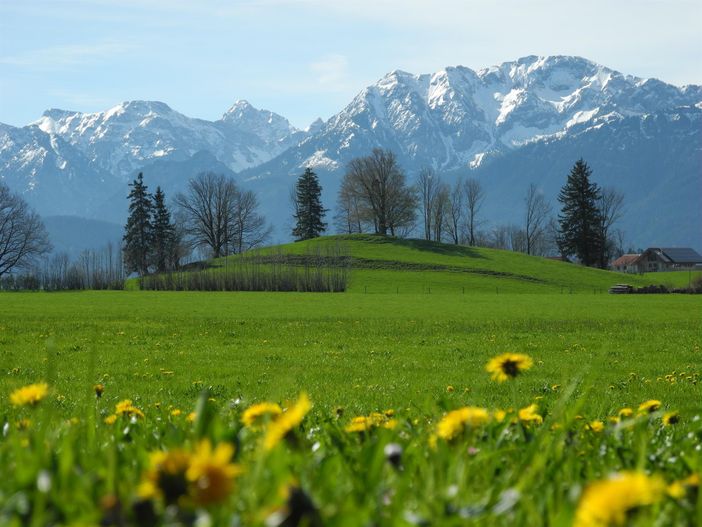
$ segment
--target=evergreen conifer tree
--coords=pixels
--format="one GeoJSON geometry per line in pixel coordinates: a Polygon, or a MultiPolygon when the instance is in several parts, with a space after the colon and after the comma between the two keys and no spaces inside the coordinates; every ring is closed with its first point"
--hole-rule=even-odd
{"type": "Polygon", "coordinates": [[[136,180],[129,184],[131,190],[128,197],[129,201],[129,214],[123,238],[123,256],[125,267],[127,273],[137,272],[141,277],[148,272],[153,238],[152,211],[152,202],[147,187],[143,182],[143,174],[139,173],[136,180]]]}
{"type": "Polygon", "coordinates": [[[581,158],[575,164],[571,170],[566,183],[559,193],[558,200],[562,205],[562,210],[558,217],[559,223],[558,243],[560,251],[565,256],[574,255],[586,266],[597,265],[600,261],[602,248],[601,229],[601,215],[598,205],[600,197],[600,190],[596,183],[590,182],[591,170],[581,158]]]}
{"type": "Polygon", "coordinates": [[[322,221],[327,209],[322,208],[321,199],[321,187],[315,173],[308,167],[304,173],[299,177],[295,187],[295,192],[294,197],[296,210],[294,217],[296,221],[296,225],[292,232],[293,236],[299,241],[318,237],[326,228],[326,224],[322,221]]]}
{"type": "Polygon", "coordinates": [[[165,202],[165,196],[160,187],[157,187],[153,201],[153,221],[152,219],[153,230],[152,262],[157,272],[165,272],[169,270],[174,266],[176,247],[176,236],[175,227],[171,220],[171,216],[165,202]]]}

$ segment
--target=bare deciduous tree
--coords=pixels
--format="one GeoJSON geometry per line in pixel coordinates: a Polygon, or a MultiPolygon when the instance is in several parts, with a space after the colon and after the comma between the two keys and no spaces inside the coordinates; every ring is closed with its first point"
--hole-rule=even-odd
{"type": "Polygon", "coordinates": [[[342,182],[342,190],[350,198],[355,199],[358,207],[358,217],[362,222],[372,224],[375,232],[384,235],[395,235],[409,224],[413,224],[415,219],[416,197],[413,190],[407,186],[405,176],[397,163],[396,157],[390,150],[374,149],[370,156],[353,159],[349,164],[342,182]]]}
{"type": "Polygon", "coordinates": [[[464,191],[467,210],[466,219],[466,223],[468,238],[468,242],[470,246],[476,245],[476,236],[477,228],[480,223],[478,216],[483,204],[485,196],[484,190],[478,180],[472,178],[464,181],[464,191]]]}
{"type": "Polygon", "coordinates": [[[46,230],[40,218],[19,195],[12,193],[5,184],[0,183],[0,276],[10,272],[14,269],[26,267],[32,263],[35,258],[50,251],[51,247],[46,230]]]}
{"type": "Polygon", "coordinates": [[[498,225],[493,228],[490,234],[490,246],[493,248],[507,250],[511,249],[510,240],[510,227],[507,225],[498,225]]]}
{"type": "Polygon", "coordinates": [[[446,229],[447,218],[448,214],[450,198],[450,187],[443,182],[439,187],[435,198],[432,210],[432,221],[433,239],[438,242],[442,241],[442,237],[446,229]]]}
{"type": "Polygon", "coordinates": [[[416,184],[423,223],[424,237],[427,240],[431,240],[433,232],[432,228],[436,201],[441,185],[441,179],[430,167],[425,167],[420,170],[416,184]]]}
{"type": "Polygon", "coordinates": [[[463,217],[465,200],[464,189],[460,179],[455,184],[450,195],[447,211],[446,231],[455,245],[459,244],[461,240],[461,233],[463,221],[463,217]]]}
{"type": "Polygon", "coordinates": [[[270,232],[265,226],[265,220],[256,212],[257,202],[255,195],[250,191],[241,191],[233,180],[221,174],[202,173],[189,181],[187,192],[176,195],[175,201],[184,220],[185,232],[194,247],[207,247],[215,258],[228,255],[231,251],[240,252],[263,242],[270,232]]]}
{"type": "Polygon", "coordinates": [[[549,216],[552,210],[550,205],[546,200],[542,192],[533,182],[528,188],[525,200],[526,209],[525,214],[524,232],[527,254],[533,254],[538,244],[543,244],[543,240],[549,216]]]}
{"type": "Polygon", "coordinates": [[[527,237],[525,231],[519,227],[515,225],[509,225],[508,228],[509,243],[511,251],[522,252],[527,252],[527,237]]]}
{"type": "Polygon", "coordinates": [[[363,222],[360,211],[358,198],[354,194],[348,181],[344,180],[339,191],[337,198],[337,208],[334,219],[337,231],[343,233],[350,234],[363,232],[363,222]]]}
{"type": "Polygon", "coordinates": [[[271,228],[267,225],[264,217],[258,213],[258,201],[254,192],[250,190],[238,192],[235,198],[233,213],[233,225],[234,229],[233,244],[234,251],[240,253],[263,244],[270,237],[271,228]]]}
{"type": "Polygon", "coordinates": [[[621,218],[623,214],[624,194],[612,187],[603,187],[601,191],[599,203],[601,222],[602,255],[601,256],[600,267],[604,269],[612,256],[617,250],[618,245],[616,233],[612,232],[612,228],[621,218]]]}

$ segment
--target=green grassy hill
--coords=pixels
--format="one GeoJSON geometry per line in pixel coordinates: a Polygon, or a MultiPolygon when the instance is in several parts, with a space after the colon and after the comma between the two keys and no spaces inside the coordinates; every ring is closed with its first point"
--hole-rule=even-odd
{"type": "MultiPolygon", "coordinates": [[[[644,276],[621,274],[509,251],[452,245],[415,239],[400,239],[369,235],[343,235],[324,237],[303,242],[293,243],[262,249],[261,254],[279,253],[297,255],[313,254],[329,250],[350,256],[351,270],[348,291],[354,293],[445,293],[467,294],[477,292],[498,293],[606,293],[607,289],[616,283],[628,283],[636,286],[681,281],[670,277],[671,273],[666,273],[665,279],[658,280],[656,274],[644,276]]],[[[227,266],[226,258],[212,262],[215,267],[227,266]]],[[[682,273],[686,284],[689,273],[682,273]]]]}

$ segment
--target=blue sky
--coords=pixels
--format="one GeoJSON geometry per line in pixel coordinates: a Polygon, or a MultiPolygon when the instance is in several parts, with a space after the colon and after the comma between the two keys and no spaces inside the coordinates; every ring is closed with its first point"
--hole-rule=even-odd
{"type": "Polygon", "coordinates": [[[698,0],[593,0],[572,2],[568,0],[347,0],[343,2],[328,0],[189,1],[171,0],[0,0],[0,122],[21,126],[38,118],[47,107],[96,112],[130,99],[161,100],[186,115],[215,120],[237,99],[247,99],[255,106],[269,109],[288,117],[297,127],[305,127],[318,116],[326,119],[347,104],[357,92],[395,68],[421,74],[460,64],[476,69],[525,56],[557,54],[580,55],[625,73],[645,77],[656,77],[674,84],[702,84],[702,3],[698,0]]]}

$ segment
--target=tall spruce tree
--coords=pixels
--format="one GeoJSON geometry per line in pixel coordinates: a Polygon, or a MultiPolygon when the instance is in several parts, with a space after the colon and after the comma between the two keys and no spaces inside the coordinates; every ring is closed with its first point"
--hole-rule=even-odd
{"type": "Polygon", "coordinates": [[[152,211],[152,202],[147,187],[143,182],[143,174],[139,173],[136,180],[129,184],[131,190],[128,196],[129,202],[129,214],[123,238],[123,256],[126,272],[131,273],[136,272],[142,276],[148,273],[153,236],[152,211]]]}
{"type": "Polygon", "coordinates": [[[171,270],[175,265],[176,255],[175,257],[177,243],[175,226],[171,221],[171,216],[165,202],[165,196],[161,188],[157,187],[156,191],[153,198],[152,243],[152,262],[157,272],[165,272],[171,270]]]}
{"type": "Polygon", "coordinates": [[[597,184],[590,181],[591,170],[581,158],[575,164],[571,170],[566,183],[559,193],[558,200],[562,205],[561,212],[558,217],[559,224],[558,243],[561,253],[565,256],[575,255],[585,266],[592,266],[600,263],[602,250],[601,225],[601,214],[598,204],[600,197],[600,190],[597,184]]]}
{"type": "Polygon", "coordinates": [[[322,222],[327,209],[322,208],[321,199],[321,187],[315,173],[308,167],[303,174],[299,177],[295,187],[294,201],[296,211],[294,217],[296,221],[296,225],[292,232],[293,236],[299,241],[318,237],[326,228],[326,223],[322,222]]]}

